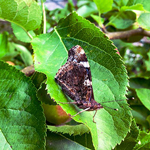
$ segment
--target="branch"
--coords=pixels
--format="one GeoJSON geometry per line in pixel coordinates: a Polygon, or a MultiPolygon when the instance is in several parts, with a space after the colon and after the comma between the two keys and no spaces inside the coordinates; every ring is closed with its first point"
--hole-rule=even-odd
{"type": "Polygon", "coordinates": [[[141,35],[150,37],[150,31],[147,31],[141,28],[138,28],[138,29],[126,31],[114,32],[106,32],[106,34],[108,37],[108,38],[112,40],[113,39],[120,39],[129,38],[130,36],[137,35],[141,35]]]}

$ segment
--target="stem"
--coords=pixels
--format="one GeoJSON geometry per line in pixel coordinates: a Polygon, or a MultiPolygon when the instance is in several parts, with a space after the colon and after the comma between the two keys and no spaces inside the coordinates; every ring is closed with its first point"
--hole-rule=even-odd
{"type": "Polygon", "coordinates": [[[43,15],[43,34],[47,33],[46,32],[46,16],[45,9],[44,5],[43,0],[41,0],[42,7],[43,15]]]}
{"type": "Polygon", "coordinates": [[[101,17],[101,13],[99,11],[99,26],[102,27],[101,17]]]}
{"type": "Polygon", "coordinates": [[[32,35],[28,32],[26,32],[28,36],[32,39],[33,39],[32,35]]]}

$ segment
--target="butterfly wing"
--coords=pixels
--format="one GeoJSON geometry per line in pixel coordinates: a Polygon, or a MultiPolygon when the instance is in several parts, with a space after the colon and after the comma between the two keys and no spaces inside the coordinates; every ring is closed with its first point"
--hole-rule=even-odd
{"type": "Polygon", "coordinates": [[[85,109],[89,107],[92,108],[88,110],[93,110],[98,109],[101,105],[94,100],[91,75],[90,67],[88,62],[84,51],[81,47],[77,45],[69,50],[68,55],[68,59],[65,65],[62,66],[59,70],[55,77],[56,82],[62,87],[63,92],[73,100],[75,100],[77,104],[77,106],[83,109],[85,109]]]}

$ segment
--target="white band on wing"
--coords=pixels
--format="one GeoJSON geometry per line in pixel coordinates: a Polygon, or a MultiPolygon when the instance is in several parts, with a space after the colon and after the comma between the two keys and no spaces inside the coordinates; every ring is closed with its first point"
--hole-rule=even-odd
{"type": "Polygon", "coordinates": [[[85,68],[89,68],[90,67],[88,62],[86,61],[80,61],[80,65],[81,63],[85,68]]]}

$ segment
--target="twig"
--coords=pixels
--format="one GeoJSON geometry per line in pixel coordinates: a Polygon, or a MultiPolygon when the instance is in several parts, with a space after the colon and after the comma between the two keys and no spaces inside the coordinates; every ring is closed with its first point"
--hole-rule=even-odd
{"type": "Polygon", "coordinates": [[[115,32],[106,32],[106,36],[107,35],[109,39],[121,39],[128,38],[133,35],[141,35],[150,37],[150,31],[147,31],[141,28],[137,28],[139,29],[125,31],[115,32]]]}

